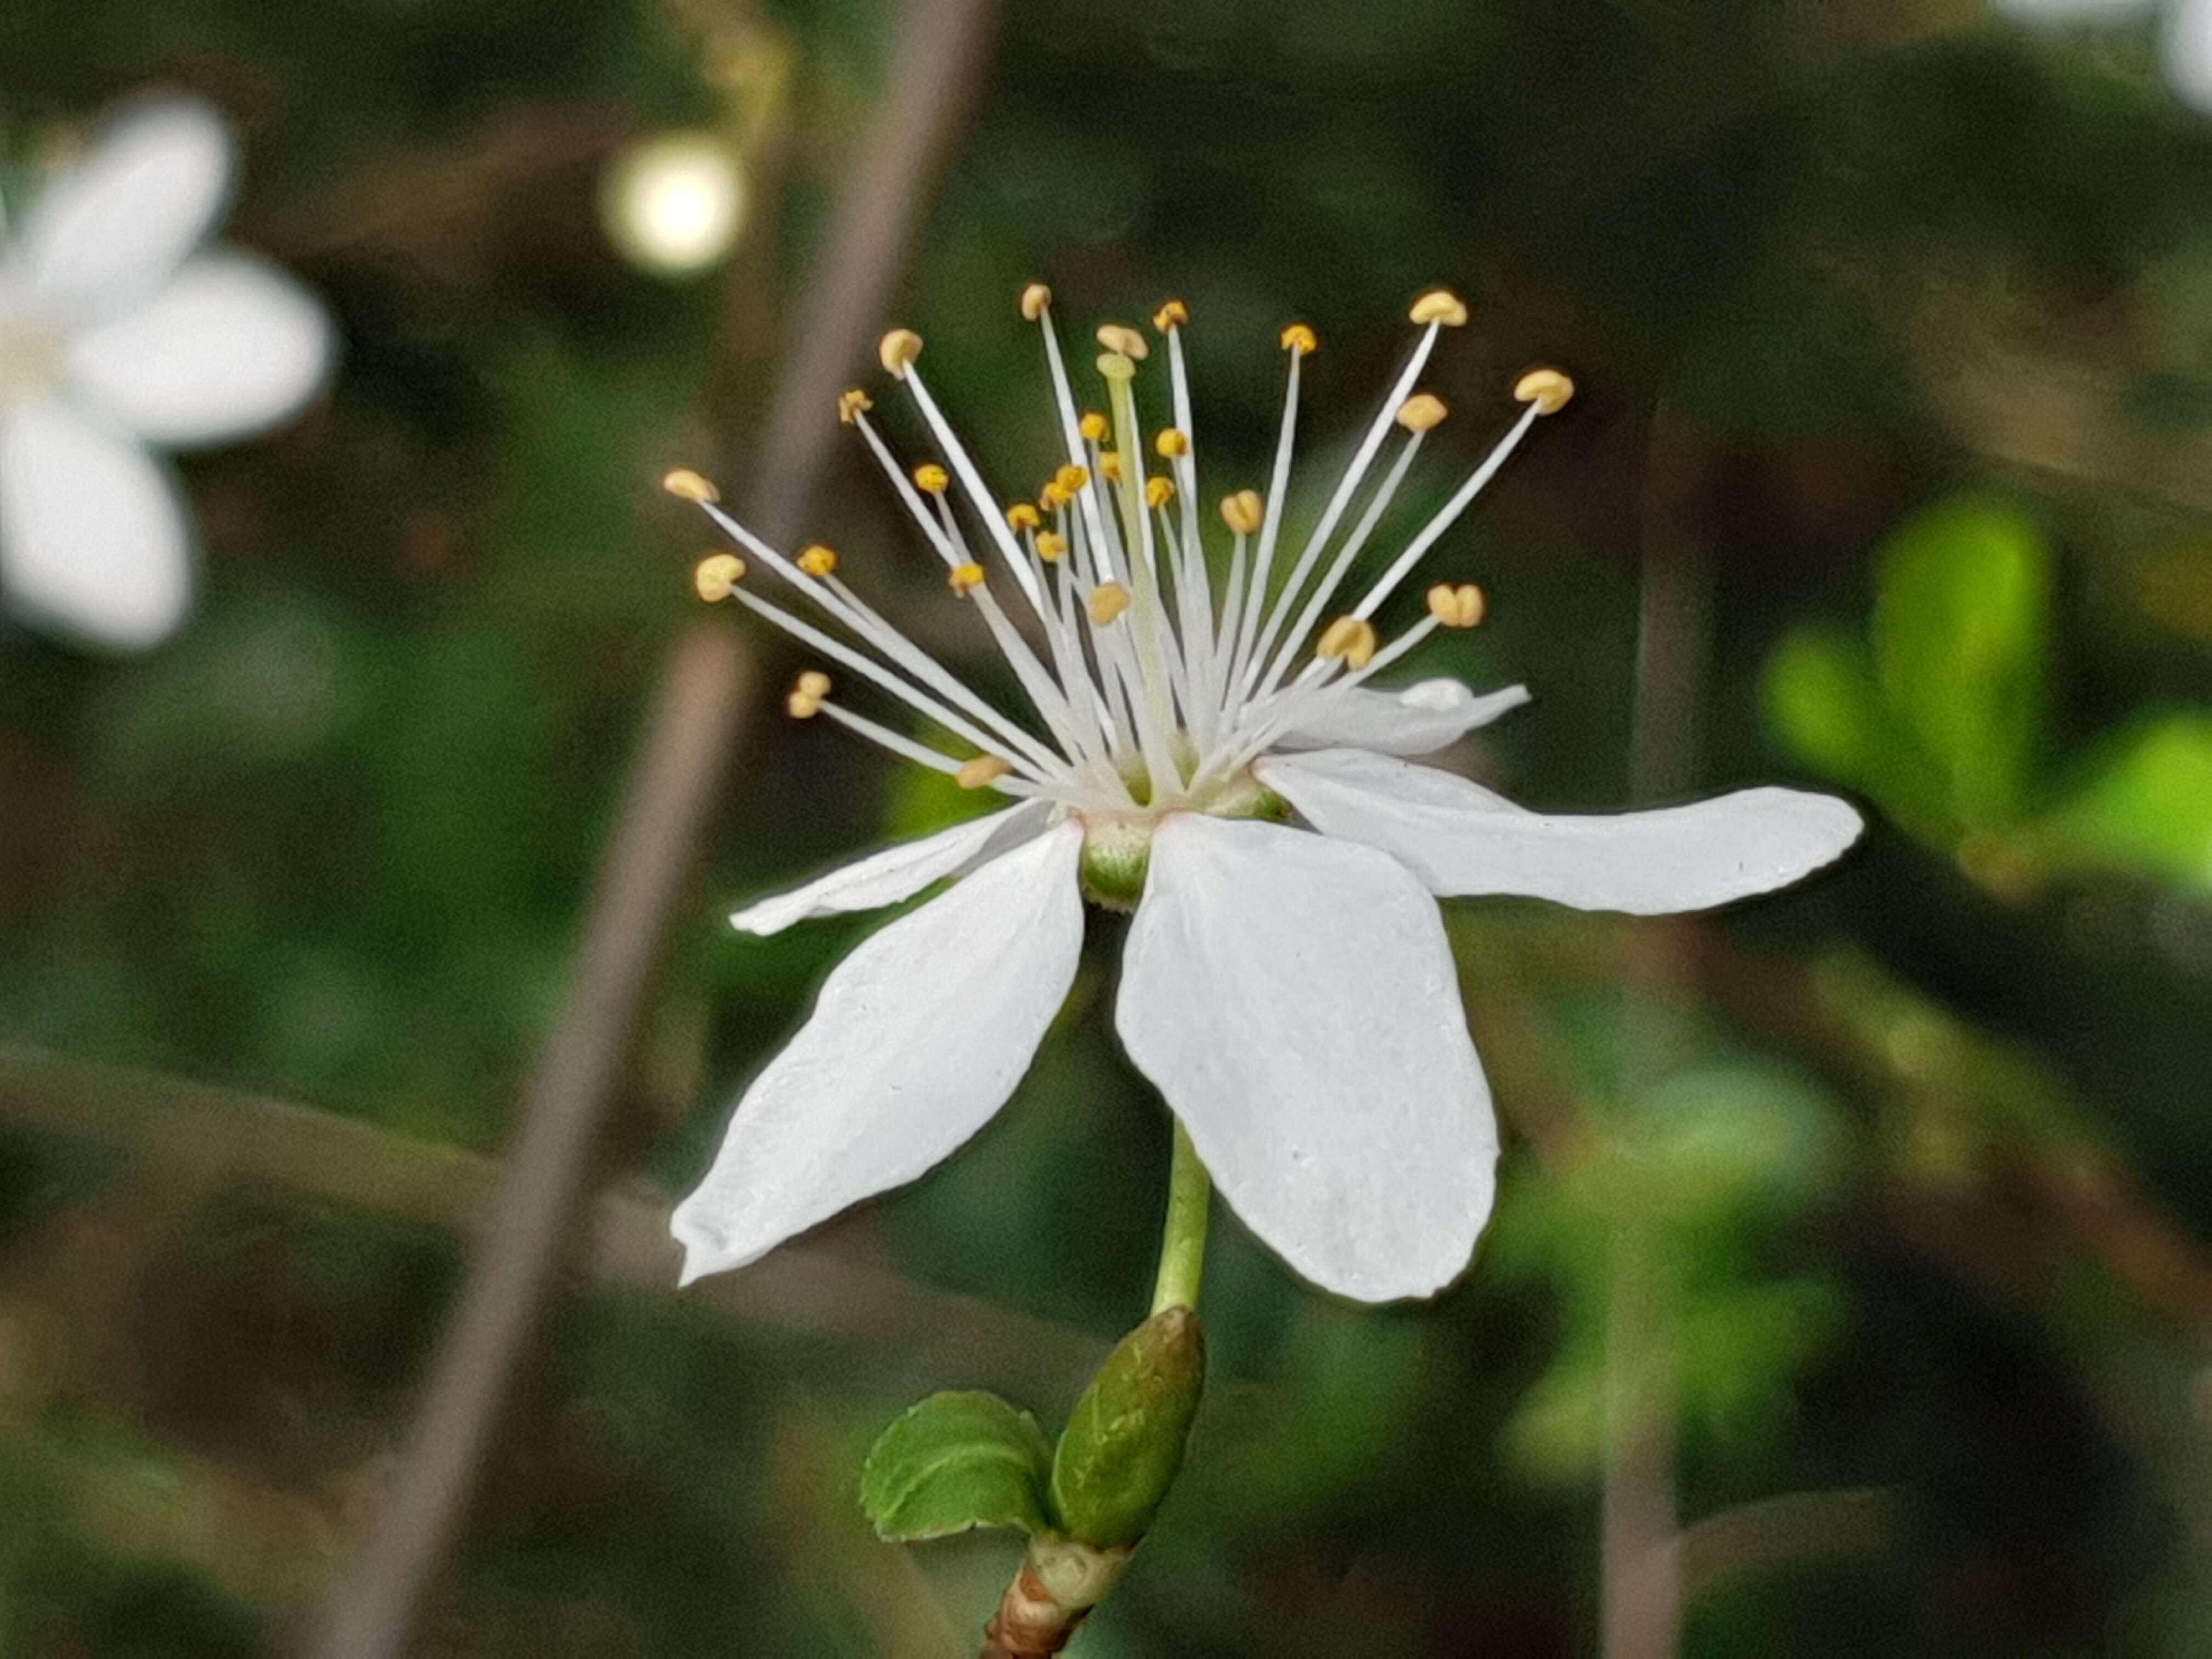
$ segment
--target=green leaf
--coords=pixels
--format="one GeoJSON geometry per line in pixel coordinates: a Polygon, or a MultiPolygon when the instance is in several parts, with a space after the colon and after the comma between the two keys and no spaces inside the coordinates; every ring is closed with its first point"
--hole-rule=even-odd
{"type": "Polygon", "coordinates": [[[2053,856],[2063,862],[2119,866],[2203,890],[2212,889],[2212,714],[2181,714],[2158,719],[2116,740],[2084,783],[2041,827],[2053,856]]]}
{"type": "Polygon", "coordinates": [[[1967,830],[1997,830],[2018,823],[2042,732],[2043,680],[2050,628],[2050,556],[2039,527],[2025,514],[1999,501],[1960,496],[1919,514],[1891,538],[1881,553],[1871,638],[1875,677],[1886,702],[1948,777],[1951,807],[1967,830]]]}
{"type": "Polygon", "coordinates": [[[1035,1535],[1049,1533],[1042,1500],[1053,1457],[1049,1442],[1034,1418],[987,1392],[948,1392],[933,1395],[911,1408],[884,1431],[868,1456],[860,1485],[863,1506],[880,1536],[894,1541],[937,1538],[980,1527],[1014,1527],[1035,1535]]]}

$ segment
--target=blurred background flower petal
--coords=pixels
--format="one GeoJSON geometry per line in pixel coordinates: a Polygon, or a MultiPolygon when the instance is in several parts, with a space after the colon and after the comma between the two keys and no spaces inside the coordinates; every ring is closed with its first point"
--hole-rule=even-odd
{"type": "Polygon", "coordinates": [[[0,586],[16,611],[103,647],[136,649],[156,643],[175,629],[191,599],[190,532],[184,507],[171,480],[132,439],[61,401],[46,398],[17,409],[0,428],[0,586]]]}
{"type": "Polygon", "coordinates": [[[88,321],[111,315],[153,295],[212,228],[225,204],[233,173],[233,150],[226,127],[216,110],[197,99],[165,97],[125,114],[101,135],[80,162],[52,182],[39,197],[25,231],[26,257],[35,298],[69,318],[88,321]]]}
{"type": "Polygon", "coordinates": [[[323,307],[300,283],[270,264],[241,253],[216,252],[191,258],[151,301],[125,316],[78,335],[70,344],[68,362],[80,388],[110,414],[149,441],[168,447],[224,442],[266,427],[296,411],[320,384],[332,360],[332,331],[323,307]]]}

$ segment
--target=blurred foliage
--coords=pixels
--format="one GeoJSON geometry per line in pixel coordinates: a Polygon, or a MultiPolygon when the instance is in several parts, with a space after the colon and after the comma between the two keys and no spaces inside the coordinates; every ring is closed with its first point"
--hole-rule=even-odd
{"type": "MultiPolygon", "coordinates": [[[[1799,893],[1672,933],[1509,904],[1453,907],[1470,1012],[1508,1130],[1500,1217],[1474,1273],[1433,1305],[1354,1310],[1308,1291],[1224,1218],[1207,1274],[1212,1389],[1161,1521],[1079,1656],[1558,1655],[1593,1650],[1608,1395],[1671,1399],[1693,1654],[2197,1655],[2212,1625],[2212,1453],[2204,1431],[2212,1215],[2212,131],[2166,101],[2145,34],[2021,36],[1966,1],[1149,0],[1113,9],[1027,0],[1005,7],[994,64],[897,296],[988,465],[1027,480],[1050,453],[1019,283],[1048,279],[1071,318],[1136,317],[1184,296],[1210,489],[1264,477],[1285,321],[1310,320],[1308,517],[1401,344],[1406,300],[1448,281],[1474,309],[1431,378],[1455,412],[1431,453],[1480,454],[1519,368],[1558,360],[1584,389],[1437,555],[1438,577],[1485,583],[1492,620],[1426,648],[1416,672],[1532,684],[1535,704],[1449,758],[1547,806],[1616,807],[1625,796],[1641,556],[1663,532],[1705,574],[1702,786],[1805,771],[1856,791],[1879,821],[1851,866],[1799,893]],[[1778,1501],[1830,1518],[1872,1493],[1880,1527],[1770,1528],[1778,1501]]],[[[346,365],[326,403],[270,440],[182,464],[204,541],[204,608],[160,655],[95,663],[0,623],[0,1039],[303,1103],[422,1143],[495,1148],[553,1001],[655,663],[686,612],[696,528],[651,489],[664,467],[719,459],[734,498],[841,170],[897,64],[884,0],[16,1],[0,10],[0,173],[12,189],[111,100],[153,80],[200,87],[238,120],[246,156],[234,234],[307,276],[343,319],[346,365]],[[636,137],[682,126],[726,135],[748,175],[754,217],[720,278],[678,286],[625,267],[599,229],[601,172],[636,137]]],[[[0,1284],[0,1655],[228,1656],[289,1650],[371,1511],[455,1280],[458,1243],[417,1212],[239,1179],[185,1098],[161,1134],[65,1133],[2,1090],[0,1284]]],[[[884,1547],[854,1501],[870,1437],[915,1395],[982,1382],[866,1338],[610,1287],[577,1291],[538,1352],[420,1645],[428,1655],[957,1654],[1012,1567],[1004,1535],[884,1547]]],[[[1069,1010],[1008,1111],[942,1171],[822,1233],[819,1248],[1105,1344],[1141,1310],[1167,1167],[1167,1129],[1105,1031],[1120,923],[1105,917],[1069,1010]]],[[[764,719],[796,656],[759,640],[761,702],[609,1152],[672,1193],[695,1176],[726,1103],[870,917],[740,942],[720,925],[731,901],[977,804],[820,730],[764,719]]],[[[807,529],[949,657],[975,647],[860,456],[841,458],[807,529]]]]}

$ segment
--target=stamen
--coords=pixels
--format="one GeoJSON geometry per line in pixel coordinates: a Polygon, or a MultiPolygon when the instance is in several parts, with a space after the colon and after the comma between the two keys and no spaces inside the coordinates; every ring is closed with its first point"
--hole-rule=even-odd
{"type": "Polygon", "coordinates": [[[1425,294],[1414,301],[1409,312],[1410,319],[1416,324],[1437,324],[1454,327],[1464,325],[1468,319],[1468,312],[1465,303],[1447,289],[1436,289],[1425,294]]]}
{"type": "Polygon", "coordinates": [[[1248,536],[1257,532],[1265,519],[1265,505],[1256,490],[1244,489],[1235,493],[1221,501],[1219,510],[1222,517],[1232,532],[1238,535],[1248,536]]]}
{"type": "Polygon", "coordinates": [[[1122,325],[1107,324],[1097,329],[1096,337],[1100,345],[1110,353],[1117,353],[1135,361],[1144,361],[1149,355],[1149,343],[1139,331],[1122,325]]]}
{"type": "Polygon", "coordinates": [[[818,671],[807,671],[800,675],[786,700],[787,713],[792,718],[799,720],[811,719],[819,713],[832,687],[830,678],[818,671]]]}
{"type": "Polygon", "coordinates": [[[1484,461],[1407,547],[1354,608],[1353,615],[1364,617],[1371,615],[1448,530],[1498,471],[1544,410],[1533,398],[1521,417],[1484,461]]]}
{"type": "Polygon", "coordinates": [[[1055,532],[1041,532],[1036,538],[1035,549],[1039,559],[1048,563],[1056,563],[1064,557],[1068,550],[1068,544],[1066,537],[1055,532]]]}
{"type": "Polygon", "coordinates": [[[831,575],[838,567],[838,556],[835,550],[823,544],[816,544],[803,550],[794,562],[799,568],[809,575],[819,578],[831,575]]]}
{"type": "Polygon", "coordinates": [[[1322,635],[1316,653],[1322,659],[1341,659],[1354,669],[1364,666],[1374,657],[1379,641],[1372,623],[1359,617],[1340,617],[1322,635]]]}
{"type": "Polygon", "coordinates": [[[860,416],[873,408],[872,399],[862,390],[855,388],[841,392],[837,404],[839,417],[842,423],[854,424],[860,416]]]}
{"type": "Polygon", "coordinates": [[[728,599],[745,572],[744,562],[737,556],[725,552],[708,556],[699,562],[694,571],[695,588],[702,599],[710,603],[718,603],[728,599]]]}
{"type": "Polygon", "coordinates": [[[1486,614],[1486,597],[1481,588],[1473,584],[1438,584],[1427,590],[1426,603],[1429,612],[1443,627],[1468,629],[1480,624],[1486,614]]]}
{"type": "Polygon", "coordinates": [[[1165,506],[1176,495],[1176,489],[1172,480],[1163,475],[1157,475],[1147,479],[1146,486],[1146,499],[1148,506],[1156,509],[1165,506]]]}
{"type": "Polygon", "coordinates": [[[985,569],[980,563],[966,562],[955,566],[948,574],[948,585],[955,594],[964,597],[972,590],[982,585],[987,578],[985,569]]]}
{"type": "Polygon", "coordinates": [[[1301,322],[1286,326],[1279,337],[1279,343],[1282,349],[1309,356],[1318,349],[1317,336],[1310,326],[1301,322]]]}
{"type": "Polygon", "coordinates": [[[1120,483],[1123,477],[1123,465],[1121,453],[1110,451],[1102,454],[1099,460],[1099,473],[1103,479],[1109,483],[1120,483]]]}
{"type": "Polygon", "coordinates": [[[1043,283],[1033,283],[1024,287],[1019,299],[1019,313],[1026,321],[1036,322],[1043,318],[1049,307],[1052,290],[1043,283]]]}
{"type": "Polygon", "coordinates": [[[1083,438],[1091,443],[1103,443],[1110,436],[1110,424],[1105,414],[1096,411],[1085,412],[1079,426],[1083,438]]]}
{"type": "MultiPolygon", "coordinates": [[[[832,702],[823,701],[818,710],[840,725],[895,754],[928,769],[957,779],[964,763],[832,702]]],[[[1066,791],[1060,787],[1043,787],[1012,777],[1002,777],[988,784],[1000,793],[1022,799],[1043,794],[1057,799],[1069,799],[1066,791]]]]}
{"type": "Polygon", "coordinates": [[[1532,404],[1538,415],[1555,414],[1571,399],[1575,391],[1573,381],[1560,371],[1547,368],[1532,370],[1522,376],[1514,387],[1513,395],[1517,401],[1532,404]]]}
{"type": "Polygon", "coordinates": [[[948,490],[951,482],[950,476],[943,466],[933,463],[927,463],[915,468],[911,477],[918,489],[932,495],[942,495],[948,490]]]}
{"type": "Polygon", "coordinates": [[[665,492],[680,499],[702,504],[717,502],[720,499],[718,489],[700,473],[687,468],[678,468],[665,473],[660,483],[665,492]]]}
{"type": "Polygon", "coordinates": [[[1182,301],[1171,299],[1164,303],[1154,314],[1153,322],[1156,330],[1164,335],[1167,334],[1176,326],[1188,324],[1189,320],[1189,312],[1182,301]]]}
{"type": "Polygon", "coordinates": [[[1180,428],[1172,427],[1161,429],[1155,438],[1155,452],[1163,458],[1172,459],[1189,453],[1190,441],[1187,434],[1180,428]]]}
{"type": "Polygon", "coordinates": [[[1010,762],[996,754],[985,754],[973,758],[963,763],[953,775],[960,788],[971,791],[988,787],[1013,770],[1010,762]]]}
{"type": "Polygon", "coordinates": [[[879,360],[884,370],[896,379],[905,380],[908,370],[921,353],[924,345],[921,337],[911,330],[897,329],[886,333],[878,343],[879,360]]]}
{"type": "Polygon", "coordinates": [[[1131,591],[1116,581],[1099,584],[1093,591],[1089,600],[1089,610],[1094,623],[1102,627],[1109,624],[1127,610],[1132,601],[1131,591]]]}
{"type": "Polygon", "coordinates": [[[1008,507],[1006,515],[1010,526],[1018,530],[1036,530],[1042,521],[1037,507],[1028,502],[1018,502],[1008,507]]]}
{"type": "Polygon", "coordinates": [[[1409,432],[1424,433],[1433,429],[1447,417],[1449,409],[1441,399],[1430,393],[1419,393],[1407,399],[1399,409],[1395,418],[1399,425],[1409,432]]]}
{"type": "Polygon", "coordinates": [[[1080,464],[1070,463],[1057,468],[1050,486],[1069,500],[1073,499],[1089,484],[1091,476],[1089,470],[1080,464]]]}

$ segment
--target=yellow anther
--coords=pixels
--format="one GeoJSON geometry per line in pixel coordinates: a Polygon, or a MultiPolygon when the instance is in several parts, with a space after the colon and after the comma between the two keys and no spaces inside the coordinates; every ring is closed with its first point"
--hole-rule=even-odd
{"type": "Polygon", "coordinates": [[[1105,415],[1091,410],[1083,416],[1079,423],[1080,434],[1086,440],[1095,443],[1105,441],[1110,434],[1110,423],[1105,415]]]}
{"type": "Polygon", "coordinates": [[[1036,539],[1036,550],[1038,557],[1048,563],[1055,562],[1066,555],[1068,546],[1067,539],[1058,532],[1048,531],[1040,533],[1036,539]]]}
{"type": "Polygon", "coordinates": [[[988,754],[975,757],[962,765],[954,776],[956,781],[962,789],[975,790],[987,787],[1014,769],[1010,762],[1001,757],[988,754]]]}
{"type": "Polygon", "coordinates": [[[1324,659],[1341,659],[1352,669],[1363,668],[1372,658],[1377,647],[1376,632],[1370,621],[1346,615],[1335,620],[1324,632],[1317,647],[1317,655],[1324,659]]]}
{"type": "Polygon", "coordinates": [[[1164,334],[1169,332],[1173,327],[1188,324],[1189,313],[1185,303],[1179,300],[1170,300],[1164,304],[1155,313],[1152,320],[1156,330],[1164,334]]]}
{"type": "Polygon", "coordinates": [[[702,504],[717,502],[720,499],[719,490],[711,482],[696,471],[684,468],[678,468],[665,473],[660,486],[669,494],[678,498],[702,504]]]}
{"type": "Polygon", "coordinates": [[[1121,584],[1112,581],[1098,584],[1090,597],[1089,610],[1095,624],[1103,626],[1109,624],[1127,610],[1132,599],[1130,591],[1121,584]]]}
{"type": "Polygon", "coordinates": [[[718,603],[729,598],[745,572],[744,562],[735,555],[725,552],[711,555],[699,561],[694,571],[695,587],[700,598],[709,603],[718,603]]]}
{"type": "Polygon", "coordinates": [[[1110,353],[1117,353],[1135,361],[1144,361],[1149,355],[1149,343],[1139,331],[1125,325],[1106,324],[1097,329],[1096,337],[1099,343],[1110,353]]]}
{"type": "Polygon", "coordinates": [[[1223,500],[1219,508],[1223,520],[1236,534],[1243,535],[1255,534],[1264,523],[1266,509],[1262,499],[1255,490],[1245,489],[1233,494],[1223,500]]]}
{"type": "Polygon", "coordinates": [[[799,568],[809,576],[825,577],[834,573],[838,564],[838,556],[833,549],[816,543],[804,549],[795,561],[799,568]]]}
{"type": "Polygon", "coordinates": [[[950,476],[942,465],[933,463],[927,463],[915,468],[912,477],[916,487],[926,493],[935,495],[942,494],[949,488],[950,476]]]}
{"type": "Polygon", "coordinates": [[[1447,418],[1448,408],[1441,399],[1430,393],[1417,393],[1404,403],[1397,412],[1396,419],[1399,424],[1409,432],[1419,433],[1431,430],[1447,418]]]}
{"type": "Polygon", "coordinates": [[[879,359],[885,371],[896,378],[903,378],[908,369],[918,358],[923,349],[921,336],[909,330],[897,329],[886,333],[879,343],[879,359]]]}
{"type": "Polygon", "coordinates": [[[1124,471],[1122,459],[1118,452],[1106,452],[1099,458],[1099,471],[1103,479],[1110,483],[1118,483],[1122,479],[1124,471]]]}
{"type": "Polygon", "coordinates": [[[1279,337],[1281,349],[1310,355],[1317,350],[1318,343],[1317,336],[1310,326],[1303,323],[1297,323],[1286,327],[1279,337]]]}
{"type": "Polygon", "coordinates": [[[1069,463],[1059,467],[1054,475],[1053,484],[1064,495],[1071,498],[1088,485],[1091,475],[1088,469],[1079,464],[1069,463]]]}
{"type": "Polygon", "coordinates": [[[1480,624],[1486,614],[1486,596],[1481,588],[1473,584],[1438,584],[1427,590],[1426,599],[1429,613],[1445,627],[1457,629],[1471,628],[1480,624]]]}
{"type": "Polygon", "coordinates": [[[1038,322],[1048,309],[1051,300],[1051,289],[1042,283],[1031,283],[1023,289],[1019,301],[1020,313],[1026,321],[1038,322]]]}
{"type": "Polygon", "coordinates": [[[1040,491],[1039,506],[1043,511],[1053,512],[1065,508],[1073,499],[1071,493],[1062,489],[1056,481],[1048,480],[1040,491]]]}
{"type": "Polygon", "coordinates": [[[1008,507],[1006,514],[1008,524],[1016,530],[1036,529],[1042,521],[1038,507],[1028,502],[1018,502],[1008,507]]]}
{"type": "Polygon", "coordinates": [[[1534,405],[1539,415],[1551,415],[1562,408],[1573,398],[1575,388],[1572,380],[1561,371],[1547,368],[1534,369],[1522,375],[1514,386],[1513,394],[1517,401],[1534,405]]]}
{"type": "Polygon", "coordinates": [[[1439,289],[1425,293],[1414,301],[1409,312],[1410,319],[1416,324],[1425,325],[1434,323],[1455,327],[1465,325],[1468,319],[1468,312],[1465,303],[1449,291],[1439,289]]]}
{"type": "Polygon", "coordinates": [[[829,676],[817,671],[807,671],[799,677],[785,702],[786,711],[793,719],[811,719],[818,714],[831,689],[832,684],[829,676]]]}
{"type": "Polygon", "coordinates": [[[982,565],[973,562],[966,562],[952,568],[948,574],[948,585],[955,593],[964,596],[984,582],[986,574],[982,565]]]}
{"type": "Polygon", "coordinates": [[[1190,441],[1188,436],[1178,428],[1166,427],[1157,434],[1154,446],[1157,453],[1164,458],[1173,459],[1186,455],[1190,450],[1190,441]]]}
{"type": "Polygon", "coordinates": [[[1135,362],[1126,355],[1116,352],[1109,352],[1101,356],[1097,361],[1096,368],[1102,377],[1122,385],[1133,380],[1136,373],[1135,362]]]}
{"type": "Polygon", "coordinates": [[[840,394],[837,404],[840,421],[848,424],[856,423],[860,416],[873,408],[872,399],[863,391],[856,388],[848,390],[840,394]]]}
{"type": "Polygon", "coordinates": [[[1146,489],[1146,498],[1148,505],[1155,508],[1163,507],[1175,496],[1176,487],[1172,480],[1164,476],[1155,476],[1148,479],[1146,489]]]}

